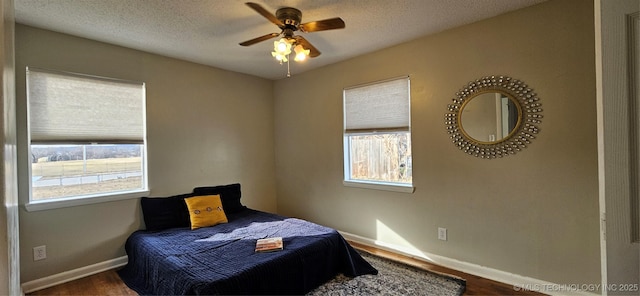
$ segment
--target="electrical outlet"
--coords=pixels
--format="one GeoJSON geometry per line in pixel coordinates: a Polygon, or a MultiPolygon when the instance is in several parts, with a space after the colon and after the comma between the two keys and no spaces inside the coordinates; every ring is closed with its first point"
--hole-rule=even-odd
{"type": "Polygon", "coordinates": [[[447,229],[445,228],[439,227],[438,230],[438,239],[441,240],[446,241],[447,239],[447,229]]]}
{"type": "Polygon", "coordinates": [[[46,254],[46,245],[41,245],[43,246],[38,246],[33,248],[33,260],[35,261],[42,260],[46,259],[47,255],[46,254]]]}

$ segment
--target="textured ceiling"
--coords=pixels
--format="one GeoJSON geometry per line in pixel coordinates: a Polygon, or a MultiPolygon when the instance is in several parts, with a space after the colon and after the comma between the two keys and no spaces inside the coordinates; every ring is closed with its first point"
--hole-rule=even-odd
{"type": "MultiPolygon", "coordinates": [[[[247,6],[240,0],[15,0],[15,10],[16,22],[28,25],[110,43],[234,71],[272,79],[280,79],[286,76],[286,65],[281,65],[271,57],[272,40],[262,42],[249,47],[241,47],[238,43],[263,35],[280,31],[276,26],[247,6]]],[[[302,11],[302,23],[336,17],[341,17],[346,23],[346,29],[308,33],[296,32],[311,42],[322,54],[303,63],[291,63],[292,75],[316,68],[451,28],[474,22],[545,1],[541,0],[274,0],[253,0],[273,13],[279,8],[288,6],[297,8],[302,11]]]]}

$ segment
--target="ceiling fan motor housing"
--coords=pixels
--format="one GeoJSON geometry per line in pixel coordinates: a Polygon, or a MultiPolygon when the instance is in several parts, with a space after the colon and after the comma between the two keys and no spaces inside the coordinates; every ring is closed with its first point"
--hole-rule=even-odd
{"type": "Polygon", "coordinates": [[[301,22],[302,14],[300,10],[290,7],[285,7],[277,10],[276,15],[277,19],[281,21],[286,27],[282,29],[290,29],[294,31],[298,30],[298,26],[301,22]]]}

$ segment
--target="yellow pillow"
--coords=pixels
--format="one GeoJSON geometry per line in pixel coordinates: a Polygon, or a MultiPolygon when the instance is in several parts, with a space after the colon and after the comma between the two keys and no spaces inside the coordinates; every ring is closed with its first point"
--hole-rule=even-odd
{"type": "Polygon", "coordinates": [[[206,227],[228,222],[227,218],[222,207],[222,203],[219,195],[208,195],[206,196],[198,196],[185,198],[190,217],[191,227],[192,230],[197,228],[206,227]]]}

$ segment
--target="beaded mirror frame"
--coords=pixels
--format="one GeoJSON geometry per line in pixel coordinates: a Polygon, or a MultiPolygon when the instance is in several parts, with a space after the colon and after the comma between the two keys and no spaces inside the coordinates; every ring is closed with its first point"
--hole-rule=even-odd
{"type": "Polygon", "coordinates": [[[522,81],[506,76],[487,76],[470,82],[457,92],[452,104],[447,104],[448,113],[445,113],[445,123],[447,132],[454,145],[467,154],[484,159],[494,159],[512,155],[527,147],[536,137],[540,130],[538,126],[541,124],[543,118],[540,99],[535,92],[522,81]],[[468,135],[463,128],[461,119],[462,111],[468,102],[479,95],[488,92],[497,92],[505,95],[517,105],[519,118],[516,125],[506,137],[497,141],[485,142],[475,139],[468,135]]]}

